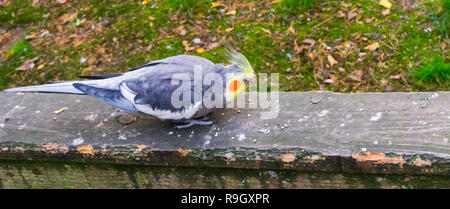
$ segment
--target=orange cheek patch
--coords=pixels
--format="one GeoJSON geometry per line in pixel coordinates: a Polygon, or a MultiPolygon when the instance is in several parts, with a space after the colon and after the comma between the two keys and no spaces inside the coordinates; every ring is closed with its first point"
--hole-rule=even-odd
{"type": "Polygon", "coordinates": [[[242,85],[240,81],[236,80],[233,80],[228,87],[231,92],[237,92],[238,90],[241,86],[242,85]]]}

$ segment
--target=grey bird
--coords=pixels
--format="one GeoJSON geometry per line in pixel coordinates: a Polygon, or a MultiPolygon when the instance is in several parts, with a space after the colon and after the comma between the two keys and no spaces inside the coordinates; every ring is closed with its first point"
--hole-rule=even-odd
{"type": "Polygon", "coordinates": [[[188,105],[184,105],[180,107],[175,107],[172,103],[172,95],[185,81],[181,80],[177,85],[173,85],[173,78],[175,74],[183,73],[184,75],[188,75],[189,79],[194,80],[194,66],[202,66],[202,79],[209,73],[216,73],[222,77],[223,83],[223,99],[224,103],[234,100],[238,95],[245,91],[246,86],[255,76],[254,71],[249,62],[243,55],[230,48],[226,50],[229,60],[230,65],[219,64],[215,64],[207,59],[191,55],[178,55],[159,60],[153,61],[147,64],[133,68],[128,72],[116,74],[87,76],[79,76],[79,78],[92,79],[88,80],[66,81],[42,85],[13,88],[4,90],[5,93],[12,92],[26,92],[59,93],[88,95],[94,97],[102,102],[118,109],[130,112],[141,113],[162,119],[167,119],[179,125],[174,128],[186,128],[196,124],[203,125],[209,125],[214,123],[212,121],[208,121],[206,116],[210,113],[214,111],[217,107],[205,107],[202,96],[200,98],[193,96],[194,88],[199,87],[203,96],[212,85],[199,84],[192,81],[190,90],[192,95],[188,105]],[[234,75],[231,79],[227,79],[226,74],[230,73],[234,75]]]}

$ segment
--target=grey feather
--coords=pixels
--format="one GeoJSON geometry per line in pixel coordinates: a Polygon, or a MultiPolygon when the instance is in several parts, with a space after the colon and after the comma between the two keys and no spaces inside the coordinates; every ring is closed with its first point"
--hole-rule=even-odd
{"type": "Polygon", "coordinates": [[[132,112],[138,112],[132,103],[123,96],[119,90],[115,90],[99,88],[92,86],[87,85],[80,83],[74,83],[73,86],[77,89],[103,102],[116,108],[132,112]]]}

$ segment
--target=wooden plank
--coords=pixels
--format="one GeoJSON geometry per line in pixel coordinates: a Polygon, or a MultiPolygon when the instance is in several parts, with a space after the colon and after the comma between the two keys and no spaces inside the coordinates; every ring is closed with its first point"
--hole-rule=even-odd
{"type": "Polygon", "coordinates": [[[450,139],[450,92],[408,93],[369,93],[345,94],[326,92],[306,92],[302,93],[280,93],[280,107],[279,118],[265,120],[260,118],[261,109],[240,109],[240,113],[232,109],[227,109],[216,112],[210,117],[217,122],[214,126],[197,126],[189,129],[175,130],[170,122],[156,119],[143,115],[137,115],[118,111],[87,96],[52,94],[0,94],[0,159],[15,159],[72,162],[110,162],[125,164],[237,168],[276,169],[312,171],[417,174],[449,175],[450,139]],[[61,108],[66,108],[62,113],[56,114],[61,108]],[[286,123],[288,128],[282,128],[286,123]]]}
{"type": "Polygon", "coordinates": [[[281,170],[213,168],[156,166],[123,165],[117,164],[44,162],[34,161],[0,161],[0,189],[18,188],[25,189],[31,188],[36,189],[78,188],[83,189],[93,188],[98,189],[127,188],[180,189],[202,189],[206,188],[227,189],[259,189],[263,188],[274,189],[281,188],[288,189],[299,188],[303,189],[316,188],[334,189],[353,188],[407,189],[414,188],[450,188],[450,176],[430,176],[367,174],[355,174],[331,172],[310,172],[291,170],[281,170]]]}

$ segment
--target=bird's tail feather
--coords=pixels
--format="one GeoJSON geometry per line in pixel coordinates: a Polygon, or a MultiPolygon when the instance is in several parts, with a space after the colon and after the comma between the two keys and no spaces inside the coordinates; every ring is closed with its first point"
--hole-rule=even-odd
{"type": "Polygon", "coordinates": [[[51,93],[55,93],[74,94],[86,94],[73,86],[74,83],[83,83],[93,85],[95,86],[95,84],[89,84],[92,82],[88,81],[66,81],[68,82],[63,82],[48,84],[43,85],[29,86],[14,88],[7,89],[3,90],[3,93],[16,92],[32,92],[51,93]]]}

